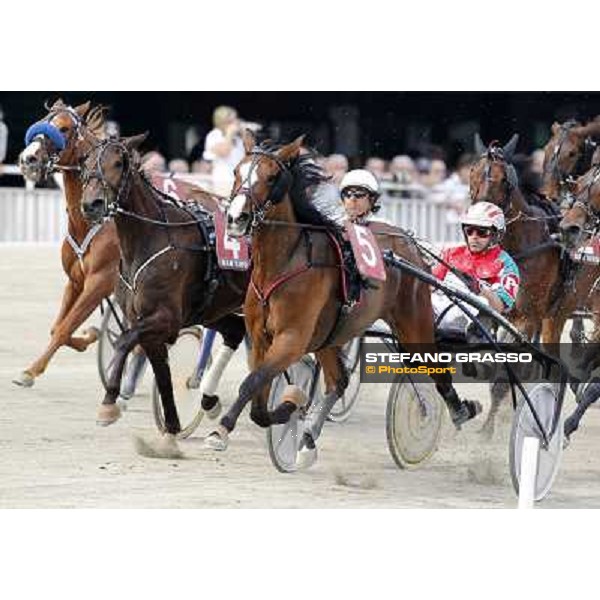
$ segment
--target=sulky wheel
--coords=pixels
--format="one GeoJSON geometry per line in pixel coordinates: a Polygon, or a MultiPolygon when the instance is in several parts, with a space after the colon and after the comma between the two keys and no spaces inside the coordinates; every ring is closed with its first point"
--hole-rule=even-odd
{"type": "Polygon", "coordinates": [[[443,405],[433,383],[415,383],[409,376],[403,375],[392,384],[388,398],[386,418],[386,430],[389,449],[397,465],[403,469],[415,469],[419,467],[433,455],[437,449],[443,422],[443,405]]]}
{"type": "MultiPolygon", "coordinates": [[[[520,473],[522,461],[523,444],[525,437],[537,437],[540,441],[537,459],[537,469],[535,477],[533,500],[539,501],[546,497],[550,490],[559,468],[563,445],[563,420],[561,415],[556,429],[549,441],[548,447],[544,448],[543,437],[535,420],[527,402],[522,398],[515,412],[512,428],[509,449],[510,472],[514,488],[518,496],[520,487],[520,473]]],[[[557,403],[557,386],[543,381],[528,388],[529,397],[543,427],[549,435],[557,403]]]]}
{"type": "Polygon", "coordinates": [[[360,359],[360,350],[361,338],[355,338],[349,342],[341,349],[344,357],[344,362],[349,374],[349,382],[344,394],[338,400],[329,413],[328,420],[335,422],[344,422],[348,419],[357,403],[360,389],[360,371],[359,367],[360,359]]]}
{"type": "MultiPolygon", "coordinates": [[[[303,431],[303,422],[308,406],[300,408],[293,413],[287,423],[282,425],[271,425],[267,430],[267,444],[271,460],[276,469],[282,472],[293,472],[297,470],[296,462],[303,431]]],[[[299,386],[310,399],[311,390],[318,394],[317,376],[318,377],[317,365],[311,357],[307,356],[287,369],[288,381],[283,373],[272,381],[268,404],[268,408],[271,412],[279,405],[284,390],[289,383],[299,386]]]]}

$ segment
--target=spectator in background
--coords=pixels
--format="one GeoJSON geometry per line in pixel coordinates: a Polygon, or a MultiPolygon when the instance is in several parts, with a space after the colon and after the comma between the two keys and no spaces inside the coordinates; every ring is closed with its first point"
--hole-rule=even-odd
{"type": "Polygon", "coordinates": [[[193,162],[191,168],[191,173],[198,174],[210,176],[212,173],[212,166],[211,162],[201,159],[193,162]]]}
{"type": "Polygon", "coordinates": [[[176,158],[169,161],[168,166],[168,171],[174,174],[178,173],[183,174],[189,173],[190,169],[188,164],[186,160],[181,158],[176,158]]]}
{"type": "Polygon", "coordinates": [[[369,157],[365,164],[365,169],[371,173],[380,181],[388,179],[387,167],[386,162],[384,159],[377,157],[369,157]]]}
{"type": "Polygon", "coordinates": [[[5,161],[6,157],[8,141],[8,128],[4,121],[4,114],[2,106],[0,104],[0,165],[5,161]]]}
{"type": "Polygon", "coordinates": [[[232,190],[234,179],[234,169],[244,156],[244,149],[241,134],[241,123],[236,110],[228,106],[218,106],[213,113],[213,123],[214,127],[206,136],[203,155],[203,159],[212,163],[212,169],[214,192],[224,196],[229,196],[232,190]]]}
{"type": "Polygon", "coordinates": [[[332,154],[326,159],[324,168],[327,175],[331,177],[331,181],[335,186],[339,187],[342,179],[348,171],[348,159],[343,154],[332,154]]]}
{"type": "Polygon", "coordinates": [[[391,162],[389,171],[392,179],[394,182],[406,185],[414,184],[418,182],[418,174],[413,160],[408,155],[398,155],[393,158],[391,162]]]}
{"type": "Polygon", "coordinates": [[[447,217],[448,224],[455,224],[459,222],[460,215],[464,213],[468,207],[469,203],[469,181],[471,168],[475,161],[475,155],[466,153],[460,156],[457,162],[455,170],[449,178],[444,182],[443,186],[445,193],[445,204],[448,210],[447,217]]]}
{"type": "Polygon", "coordinates": [[[141,169],[146,175],[150,175],[155,172],[166,172],[166,160],[164,156],[157,151],[151,151],[142,156],[141,165],[141,169]]]}
{"type": "MultiPolygon", "coordinates": [[[[440,203],[445,202],[447,195],[445,185],[447,170],[445,162],[440,159],[435,159],[431,160],[427,159],[419,159],[419,161],[427,160],[429,163],[429,171],[422,173],[421,182],[427,190],[427,194],[432,201],[440,203]]],[[[425,162],[420,163],[425,167],[425,162]]]]}

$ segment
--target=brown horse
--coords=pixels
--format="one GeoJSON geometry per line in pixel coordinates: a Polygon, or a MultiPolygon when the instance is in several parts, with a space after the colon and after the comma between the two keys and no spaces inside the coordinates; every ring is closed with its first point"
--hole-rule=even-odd
{"type": "MultiPolygon", "coordinates": [[[[555,122],[551,129],[552,134],[544,149],[545,154],[541,192],[550,200],[556,203],[563,211],[569,208],[573,202],[577,178],[582,175],[594,164],[600,160],[598,142],[600,135],[600,115],[592,121],[584,125],[572,119],[561,124],[555,122]]],[[[594,317],[595,332],[600,332],[600,295],[593,295],[592,297],[580,298],[576,309],[588,309],[582,302],[587,302],[594,317]]],[[[576,351],[576,345],[586,341],[582,316],[575,316],[570,336],[576,351]]],[[[587,271],[594,270],[591,266],[577,269],[576,277],[587,278],[587,271]]],[[[597,269],[596,276],[600,275],[600,269],[597,269]]],[[[598,339],[595,333],[594,339],[598,339]]]]}
{"type": "Polygon", "coordinates": [[[592,121],[584,125],[577,121],[571,120],[561,123],[555,122],[551,128],[551,137],[544,147],[544,161],[541,192],[549,199],[564,207],[568,205],[574,190],[576,178],[586,172],[591,165],[593,153],[596,147],[596,141],[600,136],[600,115],[592,121]]]}
{"type": "MultiPolygon", "coordinates": [[[[300,466],[307,466],[316,460],[316,442],[331,407],[343,392],[348,380],[340,356],[341,346],[361,333],[377,319],[383,318],[402,344],[426,345],[434,342],[433,316],[429,286],[419,280],[392,267],[386,269],[387,281],[364,289],[361,302],[349,309],[343,298],[343,260],[336,234],[341,229],[315,209],[309,190],[324,180],[324,175],[307,153],[302,151],[302,137],[284,146],[262,145],[256,148],[253,136],[247,132],[243,138],[246,155],[236,169],[233,197],[228,210],[228,229],[231,236],[252,235],[253,271],[244,306],[247,328],[252,341],[252,371],[241,384],[238,398],[206,441],[208,448],[226,450],[229,436],[246,404],[252,399],[251,419],[261,427],[287,422],[304,399],[292,391],[274,411],[268,411],[266,402],[271,381],[307,353],[314,352],[324,371],[326,394],[311,405],[306,419],[300,466]]],[[[446,402],[456,425],[478,414],[479,408],[474,402],[460,401],[448,375],[436,376],[436,387],[446,402]]],[[[382,248],[388,248],[422,268],[426,267],[420,255],[409,239],[382,234],[378,237],[382,248]]]]}
{"type": "MultiPolygon", "coordinates": [[[[494,141],[486,150],[480,142],[476,144],[480,157],[471,170],[470,189],[472,203],[484,200],[495,204],[502,208],[506,219],[506,232],[502,244],[518,265],[521,277],[520,288],[515,307],[510,315],[511,322],[530,338],[541,333],[543,343],[555,347],[559,343],[564,324],[576,307],[578,299],[589,290],[594,280],[594,270],[588,269],[582,270],[579,276],[566,278],[561,261],[561,247],[551,236],[550,224],[553,220],[549,213],[538,206],[530,204],[519,189],[517,174],[511,162],[518,138],[514,136],[504,148],[494,141]]],[[[501,398],[498,393],[493,393],[492,405],[484,427],[486,433],[491,434],[501,398]]]]}
{"type": "MultiPolygon", "coordinates": [[[[574,189],[574,201],[564,215],[560,225],[561,232],[564,242],[568,248],[576,248],[587,238],[597,236],[600,230],[600,164],[597,164],[577,180],[574,189]]],[[[596,376],[591,380],[591,384],[585,392],[573,414],[565,422],[565,434],[568,438],[578,428],[580,421],[588,407],[597,399],[600,392],[600,379],[596,376]]],[[[600,338],[600,332],[597,324],[599,320],[598,312],[594,313],[596,329],[591,339],[597,343],[589,346],[582,359],[588,373],[597,368],[599,363],[598,346],[597,342],[600,338]]],[[[584,302],[592,297],[592,304],[598,305],[600,274],[583,298],[584,302]]]]}
{"type": "MultiPolygon", "coordinates": [[[[181,428],[173,396],[172,382],[168,362],[167,344],[174,343],[181,328],[195,324],[203,324],[217,330],[224,336],[226,345],[233,351],[240,345],[245,333],[243,318],[231,313],[241,307],[249,278],[246,272],[221,271],[218,267],[212,240],[213,216],[198,203],[179,203],[152,187],[139,169],[139,155],[135,151],[146,135],[125,139],[106,139],[90,151],[83,165],[83,190],[82,203],[85,216],[92,224],[112,216],[118,235],[122,256],[120,279],[127,290],[123,307],[131,327],[120,336],[106,395],[99,410],[98,423],[106,426],[119,418],[120,410],[117,402],[123,369],[128,354],[139,343],[152,365],[163,406],[166,432],[162,448],[167,456],[177,452],[175,437],[181,428]]],[[[205,203],[214,202],[214,198],[204,191],[205,203]]],[[[203,409],[214,409],[215,400],[208,406],[203,398],[203,409]]],[[[203,195],[197,190],[196,197],[203,195]]]]}
{"type": "Polygon", "coordinates": [[[81,184],[79,176],[79,165],[81,158],[103,134],[104,119],[102,106],[91,108],[89,102],[73,108],[59,100],[50,107],[47,115],[31,127],[27,136],[32,138],[20,156],[20,165],[23,175],[34,182],[43,179],[52,171],[59,171],[63,173],[68,221],[68,232],[62,244],[61,255],[63,269],[68,279],[64,292],[59,312],[50,331],[51,337],[50,342],[44,353],[13,381],[18,386],[33,387],[36,378],[44,372],[53,356],[61,346],[65,345],[82,352],[97,339],[97,331],[93,328],[82,336],[74,336],[75,332],[100,304],[102,300],[113,292],[118,276],[119,247],[114,223],[92,226],[86,222],[81,210],[81,184]]]}

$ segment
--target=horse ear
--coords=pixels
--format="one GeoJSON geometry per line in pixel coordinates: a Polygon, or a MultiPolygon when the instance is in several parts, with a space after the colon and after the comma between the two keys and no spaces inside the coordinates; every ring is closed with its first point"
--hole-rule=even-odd
{"type": "Polygon", "coordinates": [[[551,128],[552,133],[555,135],[560,131],[560,127],[561,127],[559,123],[555,121],[552,125],[551,128]]]}
{"type": "Polygon", "coordinates": [[[284,146],[277,151],[277,155],[279,159],[285,162],[297,157],[304,142],[305,135],[301,135],[292,142],[284,146]]]}
{"type": "Polygon", "coordinates": [[[90,109],[91,103],[90,101],[85,102],[85,103],[75,107],[74,109],[77,114],[81,117],[83,118],[87,113],[90,109]]]}
{"type": "Polygon", "coordinates": [[[126,138],[122,138],[121,142],[130,150],[137,150],[141,145],[147,138],[150,132],[144,132],[144,133],[134,136],[126,138]]]}
{"type": "Polygon", "coordinates": [[[474,146],[477,157],[478,156],[485,154],[486,150],[486,148],[479,134],[480,133],[475,133],[474,140],[474,146]]]}
{"type": "Polygon", "coordinates": [[[242,138],[244,149],[246,154],[250,154],[255,147],[256,143],[256,139],[253,132],[248,129],[244,129],[242,133],[242,138]]]}
{"type": "Polygon", "coordinates": [[[515,133],[504,147],[503,150],[504,158],[509,162],[511,161],[514,153],[519,139],[519,135],[515,133]]]}

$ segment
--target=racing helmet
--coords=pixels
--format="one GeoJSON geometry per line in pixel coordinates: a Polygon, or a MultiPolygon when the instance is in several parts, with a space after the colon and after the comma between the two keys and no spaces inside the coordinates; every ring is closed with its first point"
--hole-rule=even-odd
{"type": "Polygon", "coordinates": [[[506,227],[504,214],[501,208],[489,202],[477,202],[469,207],[467,211],[461,216],[460,221],[461,226],[470,225],[495,229],[498,239],[504,235],[506,227]]]}
{"type": "Polygon", "coordinates": [[[340,183],[340,194],[343,194],[344,190],[350,188],[361,188],[368,191],[371,201],[371,206],[373,213],[380,209],[380,205],[378,201],[380,194],[379,184],[375,176],[370,172],[364,169],[354,169],[345,174],[340,183]]]}

